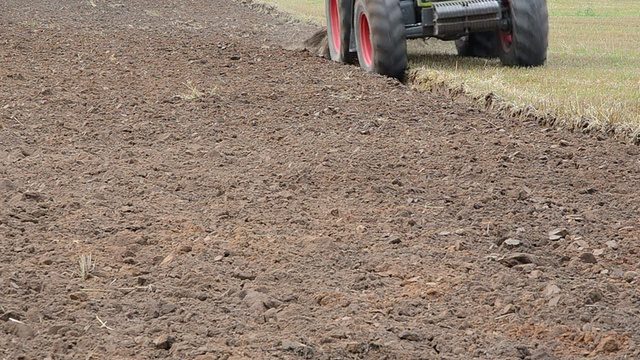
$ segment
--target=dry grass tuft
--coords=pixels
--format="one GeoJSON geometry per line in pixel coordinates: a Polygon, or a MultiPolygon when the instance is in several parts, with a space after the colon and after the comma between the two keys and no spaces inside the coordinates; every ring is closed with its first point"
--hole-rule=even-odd
{"type": "Polygon", "coordinates": [[[188,93],[179,95],[177,96],[185,100],[194,100],[200,98],[205,94],[199,90],[191,81],[187,81],[186,83],[183,83],[185,86],[189,91],[188,93]]]}
{"type": "Polygon", "coordinates": [[[81,256],[80,254],[79,265],[79,275],[82,280],[85,280],[89,278],[90,274],[94,270],[96,265],[95,264],[92,259],[92,255],[90,254],[82,254],[81,256]]]}

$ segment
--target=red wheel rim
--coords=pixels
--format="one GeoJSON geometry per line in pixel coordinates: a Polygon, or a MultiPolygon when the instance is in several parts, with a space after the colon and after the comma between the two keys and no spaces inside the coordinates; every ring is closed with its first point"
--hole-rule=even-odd
{"type": "MultiPolygon", "coordinates": [[[[513,42],[513,35],[511,31],[512,30],[508,31],[500,31],[500,38],[502,46],[504,51],[507,52],[509,51],[513,42]]],[[[509,0],[504,0],[504,6],[506,7],[506,11],[510,14],[511,12],[509,0]]]]}
{"type": "Polygon", "coordinates": [[[361,49],[361,55],[363,60],[366,67],[371,67],[373,62],[373,51],[371,41],[370,33],[370,29],[368,21],[366,14],[362,13],[360,16],[360,24],[359,29],[361,49]]]}
{"type": "Polygon", "coordinates": [[[333,46],[337,53],[339,53],[341,48],[340,33],[340,24],[338,8],[337,1],[339,0],[330,0],[330,22],[329,26],[331,27],[331,39],[333,46]]]}
{"type": "Polygon", "coordinates": [[[505,51],[509,51],[510,47],[513,42],[513,35],[510,33],[502,31],[500,31],[500,37],[502,46],[504,50],[505,51]]]}

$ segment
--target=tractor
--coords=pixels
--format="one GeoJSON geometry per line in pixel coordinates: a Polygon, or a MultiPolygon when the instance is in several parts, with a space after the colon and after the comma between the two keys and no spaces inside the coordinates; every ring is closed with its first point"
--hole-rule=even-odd
{"type": "Polygon", "coordinates": [[[329,53],[332,60],[344,63],[358,63],[364,70],[399,79],[403,79],[407,64],[407,39],[432,38],[454,42],[459,56],[490,58],[499,58],[503,65],[529,67],[544,65],[547,57],[549,24],[546,0],[325,0],[329,53]]]}

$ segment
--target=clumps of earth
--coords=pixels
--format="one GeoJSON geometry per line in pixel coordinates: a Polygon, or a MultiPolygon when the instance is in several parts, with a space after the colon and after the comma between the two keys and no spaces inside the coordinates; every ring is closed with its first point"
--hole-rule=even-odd
{"type": "Polygon", "coordinates": [[[638,147],[615,140],[545,126],[526,116],[511,118],[465,96],[444,91],[420,92],[394,80],[326,60],[326,36],[313,26],[292,22],[240,2],[159,0],[143,2],[5,0],[0,15],[0,202],[0,359],[117,358],[260,359],[270,358],[351,359],[638,359],[640,214],[638,147]],[[305,51],[300,43],[314,35],[318,51],[305,51]],[[299,45],[293,50],[282,49],[294,41],[299,45]]]}

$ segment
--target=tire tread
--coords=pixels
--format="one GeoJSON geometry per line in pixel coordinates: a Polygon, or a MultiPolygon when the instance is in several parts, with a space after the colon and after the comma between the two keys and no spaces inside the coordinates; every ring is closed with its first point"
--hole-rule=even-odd
{"type": "Polygon", "coordinates": [[[547,56],[549,28],[548,17],[548,10],[546,0],[510,0],[512,18],[513,34],[513,41],[510,51],[504,51],[500,45],[500,59],[505,65],[514,66],[541,66],[546,62],[547,56]]]}

